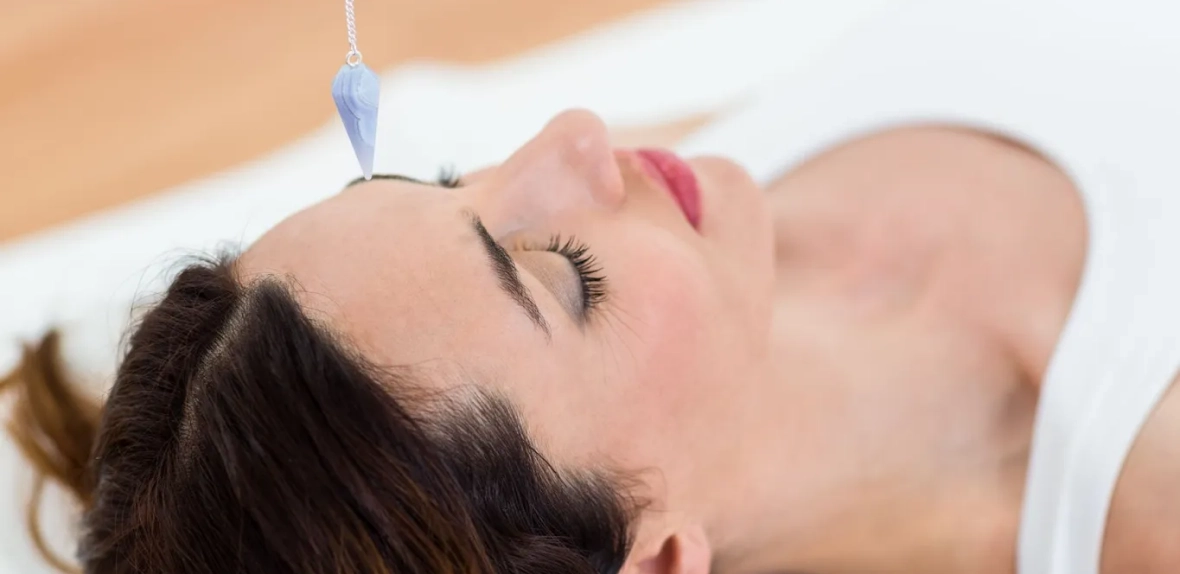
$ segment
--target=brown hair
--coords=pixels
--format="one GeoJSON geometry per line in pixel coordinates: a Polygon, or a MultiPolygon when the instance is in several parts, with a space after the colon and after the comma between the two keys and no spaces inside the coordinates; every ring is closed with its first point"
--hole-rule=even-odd
{"type": "MultiPolygon", "coordinates": [[[[606,472],[557,470],[535,450],[510,403],[483,392],[417,393],[409,369],[378,369],[301,311],[288,285],[272,277],[243,286],[236,277],[229,257],[191,264],[178,275],[161,301],[134,330],[108,396],[101,406],[68,385],[57,360],[58,336],[51,334],[25,352],[20,366],[0,384],[18,394],[8,429],[41,475],[61,482],[83,507],[78,555],[83,571],[93,574],[156,572],[220,574],[234,572],[299,573],[617,573],[629,551],[635,504],[606,472]]],[[[36,525],[37,486],[27,519],[38,546],[60,569],[69,566],[49,553],[36,525]]]]}

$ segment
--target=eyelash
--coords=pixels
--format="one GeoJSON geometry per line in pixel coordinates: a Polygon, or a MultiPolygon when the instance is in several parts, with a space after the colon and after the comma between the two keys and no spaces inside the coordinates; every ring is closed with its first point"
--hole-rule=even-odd
{"type": "Polygon", "coordinates": [[[440,169],[435,181],[440,187],[449,188],[457,188],[462,186],[461,176],[454,166],[445,166],[440,169]]]}
{"type": "MultiPolygon", "coordinates": [[[[607,294],[606,279],[594,256],[589,253],[589,247],[575,237],[563,238],[559,235],[553,235],[543,250],[563,256],[573,265],[581,283],[583,313],[590,313],[606,300],[607,294]]],[[[435,180],[438,186],[445,188],[456,188],[462,186],[461,176],[453,166],[443,166],[435,180]]]]}
{"type": "Polygon", "coordinates": [[[567,259],[574,267],[580,279],[584,312],[589,313],[603,303],[607,297],[607,288],[606,279],[594,256],[589,253],[589,247],[572,236],[565,240],[559,235],[553,235],[544,250],[561,255],[567,259]]]}

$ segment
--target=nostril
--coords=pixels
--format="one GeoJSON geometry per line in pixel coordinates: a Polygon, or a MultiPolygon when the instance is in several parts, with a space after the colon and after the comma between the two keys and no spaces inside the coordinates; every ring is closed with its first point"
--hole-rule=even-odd
{"type": "Polygon", "coordinates": [[[594,188],[598,196],[598,201],[608,207],[617,207],[622,203],[626,195],[625,185],[621,169],[614,153],[611,149],[606,157],[602,170],[597,176],[598,180],[594,188]]]}

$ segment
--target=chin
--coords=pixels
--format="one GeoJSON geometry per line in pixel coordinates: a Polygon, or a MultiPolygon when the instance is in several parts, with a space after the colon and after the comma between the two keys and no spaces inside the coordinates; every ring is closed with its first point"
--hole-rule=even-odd
{"type": "MultiPolygon", "coordinates": [[[[763,190],[743,167],[728,158],[712,156],[692,158],[689,162],[700,182],[702,207],[701,224],[701,234],[722,237],[748,236],[753,229],[770,228],[769,208],[763,190]]],[[[738,241],[745,244],[749,239],[738,241]]],[[[748,249],[752,245],[741,245],[748,249]]]]}

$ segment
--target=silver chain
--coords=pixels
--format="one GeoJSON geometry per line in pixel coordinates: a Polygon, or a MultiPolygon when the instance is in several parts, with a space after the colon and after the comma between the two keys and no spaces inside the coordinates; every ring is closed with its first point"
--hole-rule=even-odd
{"type": "Polygon", "coordinates": [[[345,13],[350,50],[346,56],[346,63],[350,66],[355,67],[361,63],[362,57],[360,52],[357,47],[354,7],[354,0],[345,0],[345,13]]]}

